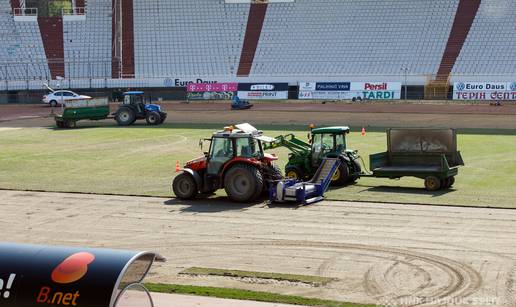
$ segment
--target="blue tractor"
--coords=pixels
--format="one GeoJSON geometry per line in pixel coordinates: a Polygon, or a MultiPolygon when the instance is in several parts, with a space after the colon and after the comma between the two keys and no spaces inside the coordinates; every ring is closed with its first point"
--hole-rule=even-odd
{"type": "Polygon", "coordinates": [[[158,125],[163,123],[167,115],[168,114],[162,111],[161,106],[154,104],[146,104],[144,100],[144,93],[140,91],[123,92],[123,100],[117,111],[113,114],[119,126],[127,126],[133,124],[137,120],[145,119],[149,125],[158,125]]]}

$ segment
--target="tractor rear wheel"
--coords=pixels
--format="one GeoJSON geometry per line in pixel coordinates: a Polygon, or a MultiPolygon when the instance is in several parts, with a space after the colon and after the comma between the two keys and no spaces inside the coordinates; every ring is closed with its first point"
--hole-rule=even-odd
{"type": "Polygon", "coordinates": [[[302,170],[299,167],[295,166],[287,166],[285,170],[285,177],[288,178],[302,180],[304,179],[304,174],[302,170]]]}
{"type": "Polygon", "coordinates": [[[440,189],[441,187],[441,183],[440,179],[434,176],[429,176],[427,177],[426,177],[424,182],[425,188],[429,191],[435,191],[440,189]]]}
{"type": "Polygon", "coordinates": [[[157,125],[161,123],[162,121],[161,116],[158,112],[152,111],[150,112],[148,112],[146,116],[146,122],[150,125],[157,125]]]}
{"type": "Polygon", "coordinates": [[[193,199],[197,195],[198,191],[197,185],[193,177],[189,174],[183,172],[175,177],[173,183],[173,191],[176,196],[181,199],[193,199]]]}
{"type": "Polygon", "coordinates": [[[119,109],[115,117],[115,121],[116,120],[118,125],[123,126],[127,126],[133,124],[136,119],[134,111],[129,108],[126,107],[119,109]]]}
{"type": "Polygon", "coordinates": [[[330,182],[334,185],[339,186],[343,186],[350,182],[352,178],[350,177],[349,172],[349,168],[347,164],[343,161],[341,159],[341,163],[332,177],[332,181],[330,182]]]}
{"type": "Polygon", "coordinates": [[[259,170],[254,166],[242,164],[239,164],[232,167],[227,172],[224,179],[224,187],[227,194],[231,200],[238,202],[249,202],[255,200],[261,193],[264,186],[263,177],[259,170]]]}

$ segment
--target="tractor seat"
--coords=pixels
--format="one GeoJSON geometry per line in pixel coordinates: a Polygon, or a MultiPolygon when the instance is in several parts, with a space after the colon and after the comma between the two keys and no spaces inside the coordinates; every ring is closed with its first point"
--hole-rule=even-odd
{"type": "MultiPolygon", "coordinates": [[[[303,185],[302,183],[298,183],[294,185],[285,189],[285,196],[294,197],[296,197],[296,194],[298,190],[302,190],[303,189],[303,185]]],[[[305,184],[305,193],[308,195],[315,192],[316,190],[315,185],[313,184],[305,184]]]]}
{"type": "Polygon", "coordinates": [[[252,148],[249,146],[243,146],[241,150],[241,156],[245,157],[249,157],[252,156],[252,148]]]}

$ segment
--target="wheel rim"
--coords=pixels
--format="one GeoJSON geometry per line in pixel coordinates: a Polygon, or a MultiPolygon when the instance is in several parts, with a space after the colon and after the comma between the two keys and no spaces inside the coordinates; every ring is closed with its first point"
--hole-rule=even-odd
{"type": "Polygon", "coordinates": [[[245,176],[241,174],[240,174],[236,176],[235,177],[233,181],[233,189],[237,194],[241,195],[245,194],[248,190],[250,186],[250,184],[249,179],[245,176]]]}
{"type": "Polygon", "coordinates": [[[184,179],[181,179],[178,185],[178,189],[181,194],[186,195],[190,193],[192,188],[192,187],[189,181],[184,179]]]}
{"type": "Polygon", "coordinates": [[[332,177],[332,181],[335,181],[340,179],[341,175],[340,169],[337,169],[332,177]]]}
{"type": "Polygon", "coordinates": [[[127,121],[129,118],[129,113],[127,112],[122,112],[121,114],[120,112],[120,117],[123,121],[127,121]]]}
{"type": "Polygon", "coordinates": [[[152,123],[155,123],[157,120],[155,116],[154,115],[150,115],[149,117],[149,121],[152,123]]]}
{"type": "Polygon", "coordinates": [[[433,179],[428,180],[428,185],[429,189],[435,189],[437,187],[438,181],[438,180],[431,178],[433,179]]]}
{"type": "Polygon", "coordinates": [[[298,179],[298,174],[294,171],[292,170],[287,172],[287,177],[293,179],[298,179]]]}

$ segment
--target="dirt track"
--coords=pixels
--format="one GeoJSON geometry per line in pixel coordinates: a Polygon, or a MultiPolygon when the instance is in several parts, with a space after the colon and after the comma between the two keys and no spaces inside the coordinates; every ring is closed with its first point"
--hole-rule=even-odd
{"type": "MultiPolygon", "coordinates": [[[[404,127],[408,126],[470,128],[516,129],[516,105],[512,104],[499,107],[484,105],[444,104],[412,103],[408,104],[394,103],[329,103],[325,104],[315,103],[258,103],[251,110],[237,111],[229,111],[229,103],[210,103],[198,102],[189,104],[179,103],[167,103],[163,104],[164,109],[168,112],[167,123],[218,123],[223,124],[246,121],[259,124],[305,125],[312,122],[320,125],[325,124],[333,124],[348,125],[358,127],[404,127]]],[[[40,105],[0,105],[0,121],[2,126],[16,126],[33,127],[54,125],[54,121],[49,116],[51,110],[48,106],[40,105]]],[[[79,121],[79,126],[115,125],[114,120],[105,120],[98,122],[79,121]]],[[[60,108],[56,108],[54,112],[60,112],[60,108]]],[[[116,106],[112,105],[110,109],[115,110],[116,106]]]]}
{"type": "Polygon", "coordinates": [[[19,242],[75,245],[154,250],[168,258],[168,263],[156,265],[148,280],[176,283],[235,287],[359,302],[410,305],[458,302],[458,305],[497,306],[514,306],[516,302],[516,210],[507,210],[341,202],[324,202],[302,208],[279,206],[269,208],[263,204],[242,206],[218,200],[184,203],[168,199],[6,191],[0,191],[1,229],[4,240],[19,242]],[[219,277],[192,277],[177,274],[183,269],[192,266],[250,270],[335,277],[339,280],[322,287],[314,287],[304,284],[266,280],[219,277]]]}

